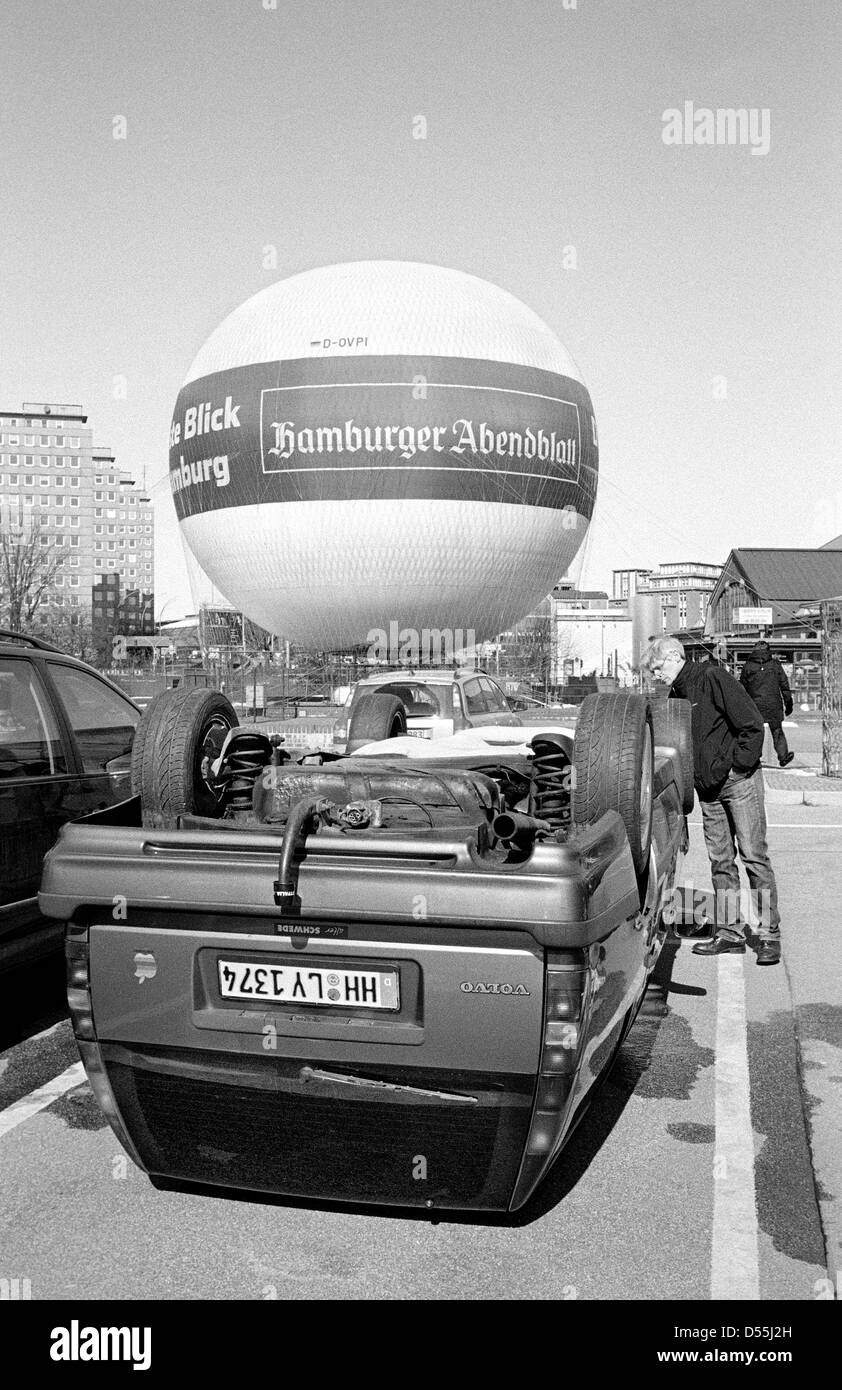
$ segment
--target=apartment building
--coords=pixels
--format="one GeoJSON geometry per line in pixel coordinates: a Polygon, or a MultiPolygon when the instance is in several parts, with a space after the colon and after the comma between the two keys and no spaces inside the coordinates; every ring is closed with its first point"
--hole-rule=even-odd
{"type": "Polygon", "coordinates": [[[11,533],[30,531],[37,522],[42,546],[60,548],[66,557],[50,593],[41,602],[66,610],[91,609],[94,583],[109,573],[120,574],[123,591],[137,590],[145,594],[154,589],[154,518],[151,500],[126,469],[118,468],[112,451],[93,443],[93,431],[81,404],[25,403],[18,409],[0,410],[0,527],[11,533]]]}
{"type": "Polygon", "coordinates": [[[631,601],[638,595],[660,595],[662,632],[667,633],[704,626],[711,598],[722,570],[720,565],[694,561],[661,564],[656,570],[628,569],[613,571],[613,596],[615,601],[631,601]]]}

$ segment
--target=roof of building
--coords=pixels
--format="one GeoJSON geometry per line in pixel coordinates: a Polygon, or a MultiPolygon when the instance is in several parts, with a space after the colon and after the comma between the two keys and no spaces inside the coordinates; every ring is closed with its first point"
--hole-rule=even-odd
{"type": "Polygon", "coordinates": [[[831,550],[842,550],[842,533],[827,542],[820,548],[822,551],[831,550]]]}
{"type": "Polygon", "coordinates": [[[792,616],[797,608],[803,604],[833,597],[842,591],[842,547],[837,549],[777,548],[741,548],[732,550],[711,597],[710,608],[714,608],[728,584],[741,577],[748,591],[755,595],[762,605],[772,607],[774,622],[792,616]]]}
{"type": "Polygon", "coordinates": [[[592,591],[571,589],[554,593],[554,597],[560,598],[562,601],[571,600],[583,600],[608,599],[608,595],[606,591],[592,591]]]}

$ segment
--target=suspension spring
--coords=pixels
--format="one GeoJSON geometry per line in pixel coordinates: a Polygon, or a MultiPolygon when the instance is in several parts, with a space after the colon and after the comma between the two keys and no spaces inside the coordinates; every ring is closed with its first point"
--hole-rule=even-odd
{"type": "Polygon", "coordinates": [[[572,764],[566,748],[562,742],[550,735],[531,740],[534,752],[529,806],[530,814],[548,822],[555,828],[569,827],[571,815],[572,764]]]}
{"type": "Polygon", "coordinates": [[[253,803],[253,789],[267,762],[266,747],[267,741],[264,735],[251,735],[243,733],[231,745],[225,759],[223,777],[226,783],[225,802],[226,810],[234,813],[251,812],[253,803]]]}

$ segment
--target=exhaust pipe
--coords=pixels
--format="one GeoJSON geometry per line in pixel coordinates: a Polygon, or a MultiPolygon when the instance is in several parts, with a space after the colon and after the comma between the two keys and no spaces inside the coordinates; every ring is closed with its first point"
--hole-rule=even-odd
{"type": "Polygon", "coordinates": [[[298,915],[300,911],[300,900],[297,896],[298,871],[293,869],[293,859],[298,845],[306,840],[308,822],[334,805],[326,797],[310,797],[301,800],[291,807],[284,832],[278,864],[278,876],[274,884],[274,901],[285,915],[298,915]]]}
{"type": "Polygon", "coordinates": [[[505,812],[497,814],[492,823],[492,830],[496,837],[506,843],[514,843],[523,847],[531,846],[539,832],[550,832],[554,829],[549,822],[524,813],[514,812],[505,812]]]}

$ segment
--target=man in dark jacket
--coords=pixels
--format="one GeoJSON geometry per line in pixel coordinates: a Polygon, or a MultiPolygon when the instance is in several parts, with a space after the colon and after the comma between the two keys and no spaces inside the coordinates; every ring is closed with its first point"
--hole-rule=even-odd
{"type": "Polygon", "coordinates": [[[716,938],[695,944],[693,952],[705,956],[746,950],[740,911],[740,879],[736,856],[737,848],[748,875],[756,926],[758,964],[774,964],[780,960],[780,927],[776,882],[767,849],[763,777],[760,763],[764,734],[762,716],[739,682],[717,663],[687,663],[682,645],[675,638],[656,638],[644,656],[642,666],[670,688],[670,695],[691,702],[694,758],[694,783],[701,807],[706,845],[710,859],[716,906],[716,938]]]}
{"type": "Polygon", "coordinates": [[[794,753],[788,750],[787,741],[782,729],[782,717],[790,715],[793,709],[793,700],[787,677],[780,662],[772,656],[768,644],[763,640],[755,644],[744,665],[739,680],[758,708],[765,722],[769,725],[780,767],[785,767],[794,759],[794,753]]]}

